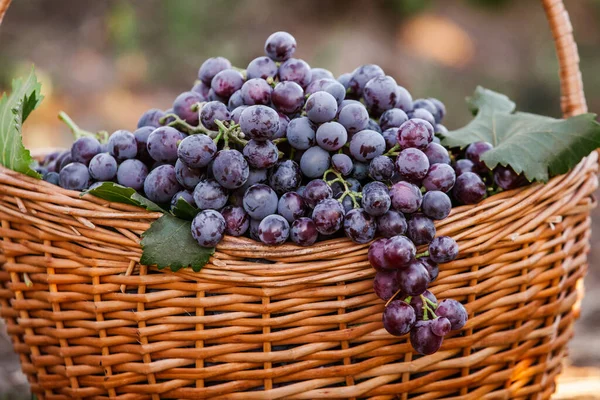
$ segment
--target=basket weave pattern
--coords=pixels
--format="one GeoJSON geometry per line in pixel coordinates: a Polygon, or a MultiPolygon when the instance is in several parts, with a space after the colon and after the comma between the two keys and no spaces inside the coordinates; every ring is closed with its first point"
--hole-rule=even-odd
{"type": "MultiPolygon", "coordinates": [[[[460,247],[459,259],[441,266],[439,277],[430,290],[440,299],[453,298],[463,302],[471,318],[465,327],[445,340],[440,352],[429,356],[414,355],[406,337],[391,337],[381,326],[382,303],[371,290],[374,273],[366,258],[368,245],[355,244],[346,239],[330,240],[305,249],[292,245],[268,247],[244,238],[226,237],[201,273],[184,270],[174,273],[140,265],[140,235],[160,214],[71,192],[0,167],[0,309],[34,393],[41,399],[115,399],[126,400],[175,398],[250,399],[372,398],[377,399],[477,399],[550,398],[578,312],[579,283],[586,272],[590,230],[589,210],[596,204],[591,195],[597,186],[598,156],[594,152],[568,174],[548,182],[497,194],[476,205],[454,208],[449,218],[437,223],[438,234],[454,236],[460,247]]],[[[567,116],[585,111],[585,102],[569,20],[560,1],[544,0],[557,47],[561,69],[563,111],[567,116]]]]}

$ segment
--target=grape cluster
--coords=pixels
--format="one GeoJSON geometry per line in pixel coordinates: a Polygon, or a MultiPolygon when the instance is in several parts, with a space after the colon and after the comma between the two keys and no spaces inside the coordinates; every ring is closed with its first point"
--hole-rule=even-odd
{"type": "MultiPolygon", "coordinates": [[[[434,221],[448,217],[454,201],[471,204],[486,196],[486,185],[477,173],[484,167],[478,157],[491,146],[477,142],[466,149],[466,158],[452,162],[456,155],[449,153],[436,136],[447,131],[441,123],[446,113],[445,105],[435,98],[413,100],[411,94],[376,65],[364,65],[335,79],[329,70],[310,67],[304,60],[293,58],[297,41],[288,33],[276,32],[266,40],[265,55],[252,60],[244,71],[233,67],[226,58],[208,58],[199,69],[198,78],[191,90],[178,95],[170,110],[151,109],[142,115],[134,132],[120,130],[113,133],[105,145],[89,135],[76,140],[70,151],[48,155],[41,168],[46,180],[67,189],[84,190],[97,182],[113,181],[136,190],[155,203],[175,208],[181,199],[199,210],[191,224],[191,234],[201,247],[215,247],[225,235],[248,236],[267,245],[278,245],[290,240],[299,246],[310,246],[317,241],[343,235],[360,244],[372,242],[367,256],[375,269],[374,290],[387,303],[383,315],[384,328],[393,335],[409,335],[415,351],[428,355],[440,348],[444,335],[465,325],[468,314],[460,303],[451,299],[438,302],[428,288],[438,275],[438,264],[452,261],[458,254],[458,244],[448,236],[437,236],[434,221]]],[[[512,174],[500,168],[493,172],[499,186],[512,186],[512,174]]]]}

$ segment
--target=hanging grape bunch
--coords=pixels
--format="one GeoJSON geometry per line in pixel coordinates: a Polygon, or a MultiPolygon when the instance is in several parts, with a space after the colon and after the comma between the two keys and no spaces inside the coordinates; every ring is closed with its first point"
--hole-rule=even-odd
{"type": "Polygon", "coordinates": [[[226,58],[208,58],[199,69],[198,80],[191,90],[178,95],[170,110],[151,109],[141,116],[136,132],[115,131],[104,145],[91,135],[78,138],[68,152],[50,154],[40,168],[46,180],[67,189],[82,190],[108,180],[134,189],[157,204],[176,206],[181,199],[199,211],[191,223],[191,234],[202,247],[215,247],[225,235],[248,236],[269,246],[290,242],[307,247],[316,242],[344,234],[356,243],[371,243],[367,256],[375,272],[374,291],[386,304],[383,319],[385,329],[392,335],[408,335],[416,352],[430,354],[438,350],[445,335],[466,325],[467,313],[459,302],[449,299],[439,302],[427,288],[438,276],[438,264],[452,261],[458,256],[458,244],[448,236],[436,236],[434,221],[448,217],[453,204],[477,204],[494,185],[507,190],[527,182],[505,166],[489,171],[479,157],[492,146],[484,141],[468,146],[462,159],[445,149],[434,134],[447,132],[441,123],[446,111],[443,103],[434,98],[413,100],[410,93],[376,65],[364,65],[335,79],[326,69],[312,68],[304,61],[293,57],[297,43],[289,33],[276,32],[266,40],[265,55],[252,60],[244,71],[236,70],[226,58]],[[417,255],[417,246],[427,249],[417,255]]]}

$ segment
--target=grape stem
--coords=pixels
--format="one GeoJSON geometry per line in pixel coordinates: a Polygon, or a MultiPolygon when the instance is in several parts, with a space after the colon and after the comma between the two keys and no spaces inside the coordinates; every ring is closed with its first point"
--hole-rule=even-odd
{"type": "Polygon", "coordinates": [[[397,144],[393,146],[388,152],[384,153],[384,156],[396,156],[399,154],[398,150],[400,149],[400,145],[398,144],[397,144]]]}
{"type": "MultiPolygon", "coordinates": [[[[385,305],[386,308],[389,304],[389,303],[393,301],[398,294],[400,294],[401,290],[402,289],[398,289],[394,294],[394,295],[389,298],[385,305]]],[[[407,299],[403,300],[406,301],[406,300],[407,299]]],[[[409,301],[410,303],[410,300],[409,301]]]]}
{"type": "Polygon", "coordinates": [[[343,176],[337,171],[333,169],[328,169],[323,176],[323,180],[329,185],[330,185],[336,182],[340,182],[344,187],[344,191],[339,198],[338,200],[341,204],[346,196],[348,196],[352,199],[353,205],[354,208],[358,208],[359,204],[357,198],[363,197],[362,195],[349,189],[347,182],[343,178],[343,176]],[[327,181],[327,175],[331,173],[336,177],[332,180],[327,181]]]}
{"type": "Polygon", "coordinates": [[[429,256],[429,251],[425,251],[425,252],[417,254],[416,254],[415,258],[420,258],[429,256]]]}
{"type": "Polygon", "coordinates": [[[109,136],[108,132],[104,131],[100,131],[96,133],[81,129],[71,118],[69,115],[62,111],[58,115],[59,120],[63,121],[70,129],[76,139],[84,137],[92,137],[97,139],[101,143],[107,143],[109,136]]]}
{"type": "Polygon", "coordinates": [[[426,321],[429,319],[429,315],[431,315],[432,319],[438,318],[434,311],[437,307],[437,304],[432,301],[423,295],[419,295],[422,301],[423,313],[423,320],[426,321]]]}
{"type": "Polygon", "coordinates": [[[159,123],[163,126],[168,119],[172,118],[175,120],[167,124],[167,126],[178,128],[182,128],[190,134],[205,134],[212,138],[216,137],[218,132],[208,130],[204,126],[200,125],[196,127],[192,126],[182,119],[176,114],[170,113],[159,119],[159,123]]]}
{"type": "Polygon", "coordinates": [[[219,132],[218,136],[214,139],[216,144],[222,137],[224,141],[224,148],[227,149],[229,148],[229,142],[244,146],[249,142],[240,138],[239,135],[240,132],[238,124],[231,124],[230,126],[226,126],[224,122],[220,120],[215,120],[215,124],[219,127],[219,132]]]}

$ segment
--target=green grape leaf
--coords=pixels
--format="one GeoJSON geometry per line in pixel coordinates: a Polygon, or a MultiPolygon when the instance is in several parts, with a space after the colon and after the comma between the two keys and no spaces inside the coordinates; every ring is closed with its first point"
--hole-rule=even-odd
{"type": "Polygon", "coordinates": [[[176,203],[172,210],[173,215],[179,218],[190,221],[201,211],[199,209],[192,206],[187,201],[182,198],[179,198],[176,203]]]}
{"type": "Polygon", "coordinates": [[[483,141],[491,143],[495,148],[483,154],[481,158],[489,168],[494,168],[499,164],[512,167],[517,173],[523,173],[529,181],[535,180],[544,182],[553,176],[566,173],[584,158],[600,146],[600,125],[595,120],[596,114],[585,114],[565,119],[558,119],[521,112],[514,112],[515,105],[508,97],[492,91],[478,87],[474,96],[467,100],[470,108],[476,112],[476,117],[464,127],[444,134],[441,143],[446,146],[463,148],[474,142],[483,141]]]}
{"type": "Polygon", "coordinates": [[[163,209],[153,202],[144,197],[131,188],[122,186],[112,182],[104,182],[84,192],[80,195],[90,194],[103,199],[113,202],[122,203],[145,208],[146,210],[160,212],[165,212],[163,209]]]}
{"type": "Polygon", "coordinates": [[[43,98],[41,94],[41,85],[37,80],[33,66],[28,77],[24,79],[20,78],[12,80],[12,93],[8,96],[5,92],[0,99],[0,164],[8,168],[35,178],[42,178],[31,166],[36,162],[31,156],[29,150],[24,147],[22,140],[22,125],[30,114],[41,102],[43,98]]]}
{"type": "Polygon", "coordinates": [[[191,235],[191,222],[177,218],[168,214],[166,214],[154,221],[149,229],[142,234],[142,244],[143,253],[140,262],[145,265],[155,265],[160,269],[169,268],[173,271],[177,271],[182,268],[187,267],[191,267],[195,272],[199,272],[208,261],[215,250],[214,248],[202,248],[191,235]]]}

